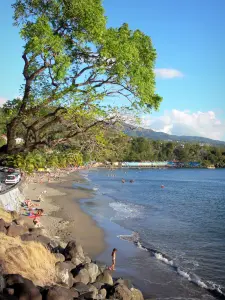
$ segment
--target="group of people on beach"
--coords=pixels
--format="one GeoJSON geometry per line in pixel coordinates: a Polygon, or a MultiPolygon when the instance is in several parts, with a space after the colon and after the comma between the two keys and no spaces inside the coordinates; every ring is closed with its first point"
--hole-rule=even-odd
{"type": "Polygon", "coordinates": [[[39,204],[34,204],[30,199],[26,199],[21,205],[21,206],[24,211],[24,215],[29,217],[29,218],[33,219],[33,223],[35,227],[41,227],[40,218],[44,214],[44,210],[42,208],[38,208],[39,204]]]}

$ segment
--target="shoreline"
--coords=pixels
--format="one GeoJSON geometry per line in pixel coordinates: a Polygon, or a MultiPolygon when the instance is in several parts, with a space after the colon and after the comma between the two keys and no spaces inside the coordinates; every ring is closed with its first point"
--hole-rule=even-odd
{"type": "MultiPolygon", "coordinates": [[[[60,182],[53,181],[49,183],[46,178],[42,179],[42,183],[27,182],[23,190],[23,193],[26,199],[37,201],[39,195],[42,195],[42,200],[39,204],[40,208],[44,209],[44,215],[42,216],[40,221],[44,228],[46,235],[57,241],[60,241],[65,244],[71,240],[76,240],[81,244],[86,254],[92,257],[95,257],[103,252],[105,248],[104,230],[98,226],[91,216],[90,216],[83,211],[80,206],[80,200],[88,198],[89,199],[93,197],[91,191],[72,187],[73,182],[80,183],[84,181],[80,173],[76,171],[60,178],[60,182]]],[[[33,222],[27,218],[29,217],[24,217],[29,223],[33,222]]]]}

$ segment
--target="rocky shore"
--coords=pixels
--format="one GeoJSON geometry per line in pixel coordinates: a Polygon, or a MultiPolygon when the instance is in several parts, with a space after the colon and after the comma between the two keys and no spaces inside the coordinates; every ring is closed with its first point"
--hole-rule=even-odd
{"type": "Polygon", "coordinates": [[[107,266],[91,259],[89,255],[94,256],[104,250],[104,236],[102,230],[98,228],[92,219],[81,211],[78,203],[79,199],[87,197],[86,191],[78,191],[71,188],[73,182],[82,180],[78,173],[69,174],[64,172],[62,176],[49,180],[49,176],[37,174],[31,178],[27,178],[23,188],[23,193],[33,204],[38,203],[36,199],[40,200],[38,206],[44,209],[44,214],[41,218],[41,227],[37,228],[29,218],[20,211],[19,214],[0,211],[0,300],[7,299],[31,300],[102,299],[143,300],[143,295],[139,290],[133,287],[130,281],[120,278],[113,278],[113,272],[108,270],[107,266]]]}
{"type": "Polygon", "coordinates": [[[100,299],[143,300],[142,292],[134,288],[128,280],[121,279],[113,279],[113,273],[104,265],[94,262],[90,257],[85,255],[82,246],[75,240],[69,241],[65,247],[63,243],[54,241],[43,235],[43,229],[40,228],[28,227],[21,218],[17,218],[9,223],[0,218],[0,260],[0,299],[39,300],[47,300],[100,299]],[[49,267],[52,271],[47,273],[45,278],[39,276],[42,263],[46,260],[47,255],[49,267]],[[29,268],[33,260],[39,267],[35,270],[33,267],[33,272],[29,273],[29,268]],[[1,252],[4,243],[5,253],[1,252]],[[30,252],[26,249],[31,245],[30,252]],[[17,271],[11,274],[11,270],[17,271]],[[17,244],[13,243],[16,238],[17,244]],[[40,254],[43,249],[42,255],[37,255],[40,254]]]}

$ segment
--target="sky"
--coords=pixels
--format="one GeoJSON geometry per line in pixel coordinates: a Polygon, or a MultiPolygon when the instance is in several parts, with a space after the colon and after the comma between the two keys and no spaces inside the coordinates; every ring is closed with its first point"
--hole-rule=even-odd
{"type": "MultiPolygon", "coordinates": [[[[103,4],[108,21],[108,26],[118,27],[126,21],[133,30],[139,29],[151,37],[154,46],[157,52],[157,59],[155,68],[156,80],[156,91],[163,97],[163,101],[158,112],[153,112],[147,115],[141,115],[142,125],[157,131],[162,131],[170,134],[203,136],[215,139],[225,140],[225,60],[224,56],[225,50],[225,0],[104,0],[103,4]]],[[[0,64],[1,68],[0,77],[0,105],[7,99],[11,99],[19,95],[19,88],[23,81],[22,73],[23,63],[21,56],[23,43],[19,35],[18,29],[12,26],[12,16],[13,12],[11,6],[14,0],[0,0],[0,36],[1,40],[0,55],[0,64]]]]}

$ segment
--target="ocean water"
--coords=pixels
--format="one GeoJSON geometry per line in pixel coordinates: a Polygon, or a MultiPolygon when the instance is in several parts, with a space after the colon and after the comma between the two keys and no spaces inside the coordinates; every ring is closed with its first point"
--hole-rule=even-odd
{"type": "MultiPolygon", "coordinates": [[[[136,169],[120,169],[112,171],[105,169],[82,172],[87,180],[86,186],[92,189],[96,196],[92,199],[84,199],[82,203],[83,209],[93,216],[98,223],[105,229],[107,238],[108,251],[107,255],[110,255],[111,247],[118,246],[118,263],[117,270],[118,274],[129,275],[145,293],[146,295],[155,299],[225,299],[225,169],[208,170],[204,169],[163,169],[159,170],[147,169],[142,170],[136,169]],[[121,183],[123,178],[126,183],[121,183]],[[135,180],[131,184],[130,180],[135,180]]],[[[99,260],[108,260],[104,254],[99,256],[99,260]]]]}

